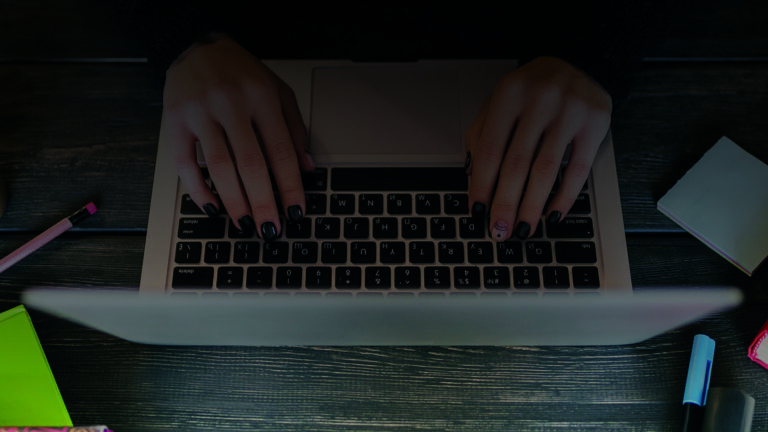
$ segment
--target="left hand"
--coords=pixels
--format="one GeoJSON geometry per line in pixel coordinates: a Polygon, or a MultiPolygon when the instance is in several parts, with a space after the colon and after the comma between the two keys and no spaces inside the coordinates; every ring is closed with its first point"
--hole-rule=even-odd
{"type": "Polygon", "coordinates": [[[527,238],[536,229],[558,173],[567,146],[572,143],[572,150],[561,184],[547,207],[548,220],[559,222],[568,212],[588,177],[595,155],[610,126],[612,99],[605,89],[583,72],[561,59],[550,57],[539,57],[503,77],[497,84],[480,113],[467,132],[465,142],[471,157],[471,176],[469,196],[473,215],[484,215],[490,204],[490,236],[499,241],[507,240],[514,233],[520,238],[527,238]]]}

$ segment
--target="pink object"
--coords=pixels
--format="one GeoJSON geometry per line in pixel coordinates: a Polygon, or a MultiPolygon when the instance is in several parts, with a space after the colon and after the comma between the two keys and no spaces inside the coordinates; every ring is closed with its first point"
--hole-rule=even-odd
{"type": "Polygon", "coordinates": [[[768,369],[768,322],[766,322],[750,346],[748,353],[749,358],[767,369],[768,369]]]}
{"type": "Polygon", "coordinates": [[[92,203],[90,203],[70,216],[60,221],[47,230],[34,238],[24,245],[14,251],[0,261],[0,273],[11,267],[19,261],[68,230],[81,221],[97,211],[96,206],[92,203]]]}

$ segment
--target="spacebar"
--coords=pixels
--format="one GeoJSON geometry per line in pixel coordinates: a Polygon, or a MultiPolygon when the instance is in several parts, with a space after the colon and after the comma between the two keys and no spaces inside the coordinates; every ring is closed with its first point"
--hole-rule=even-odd
{"type": "Polygon", "coordinates": [[[461,167],[380,167],[376,168],[331,168],[331,189],[336,191],[468,191],[468,179],[465,170],[461,167]]]}

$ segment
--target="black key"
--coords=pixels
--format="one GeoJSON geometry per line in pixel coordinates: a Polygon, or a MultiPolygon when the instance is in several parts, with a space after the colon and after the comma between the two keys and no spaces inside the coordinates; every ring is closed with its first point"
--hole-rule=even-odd
{"type": "Polygon", "coordinates": [[[533,233],[528,236],[527,239],[539,239],[544,237],[544,233],[543,222],[542,224],[541,222],[537,224],[536,229],[533,233]]]}
{"type": "Polygon", "coordinates": [[[416,213],[422,215],[435,215],[440,214],[440,194],[416,194],[416,213]]]}
{"type": "Polygon", "coordinates": [[[216,285],[218,289],[240,289],[243,285],[243,267],[218,267],[216,285]]]}
{"type": "Polygon", "coordinates": [[[373,218],[373,237],[377,239],[393,239],[397,238],[398,234],[398,228],[397,219],[393,217],[383,217],[379,218],[373,218]]]}
{"type": "Polygon", "coordinates": [[[241,230],[237,228],[234,224],[230,218],[228,232],[228,237],[234,239],[247,239],[254,238],[255,234],[255,229],[247,229],[241,230]]]}
{"type": "Polygon", "coordinates": [[[489,242],[469,242],[467,246],[467,259],[469,263],[477,264],[486,263],[492,263],[494,259],[493,254],[493,243],[489,242]]]}
{"type": "Polygon", "coordinates": [[[199,264],[202,254],[202,243],[198,242],[178,242],[176,246],[175,261],[178,264],[199,264]]]}
{"type": "Polygon", "coordinates": [[[325,191],[327,188],[327,168],[316,168],[315,170],[301,173],[302,184],[305,191],[325,191]]]}
{"type": "Polygon", "coordinates": [[[405,251],[406,246],[405,242],[400,242],[384,241],[380,243],[380,260],[382,264],[401,264],[405,263],[406,254],[405,251]]]}
{"type": "Polygon", "coordinates": [[[323,194],[315,193],[305,193],[305,197],[306,215],[321,215],[327,213],[327,195],[323,194]]]}
{"type": "Polygon", "coordinates": [[[557,259],[557,262],[567,264],[593,264],[597,262],[596,251],[594,242],[566,241],[555,242],[555,255],[557,259]]]}
{"type": "Polygon", "coordinates": [[[542,270],[544,287],[548,289],[565,289],[570,288],[570,282],[568,268],[563,266],[545,266],[542,270]]]}
{"type": "Polygon", "coordinates": [[[450,268],[448,267],[429,266],[424,268],[424,284],[426,289],[448,289],[451,287],[450,272],[450,268]]]}
{"type": "Polygon", "coordinates": [[[594,233],[592,219],[588,217],[566,217],[559,223],[555,224],[547,223],[547,234],[549,238],[594,238],[594,233]]]}
{"type": "Polygon", "coordinates": [[[358,210],[360,214],[371,215],[378,215],[383,214],[384,208],[384,198],[382,194],[361,194],[358,198],[358,210]]]}
{"type": "Polygon", "coordinates": [[[517,241],[506,241],[504,242],[497,243],[497,258],[499,263],[523,263],[523,247],[521,242],[517,241]]]}
{"type": "Polygon", "coordinates": [[[226,223],[226,219],[219,217],[207,217],[203,218],[183,218],[179,219],[178,237],[182,239],[219,239],[224,237],[226,223]]]}
{"type": "Polygon", "coordinates": [[[329,289],[332,285],[332,267],[306,267],[306,282],[305,284],[308,289],[329,289]]]}
{"type": "Polygon", "coordinates": [[[434,191],[468,191],[468,176],[462,167],[412,167],[378,168],[365,167],[367,168],[335,168],[331,170],[331,189],[338,191],[409,191],[413,192],[434,191]]]}
{"type": "Polygon", "coordinates": [[[368,218],[364,217],[348,217],[344,219],[344,237],[348,239],[363,239],[369,237],[369,226],[370,222],[368,218]]]}
{"type": "Polygon", "coordinates": [[[207,242],[205,249],[204,261],[209,264],[216,264],[229,263],[230,261],[231,244],[228,242],[207,242]]]}
{"type": "Polygon", "coordinates": [[[401,219],[402,227],[402,237],[408,239],[422,239],[427,237],[427,222],[426,218],[420,217],[405,217],[401,219]]]}
{"type": "Polygon", "coordinates": [[[412,212],[412,198],[410,194],[388,194],[387,199],[387,212],[392,215],[410,215],[412,212]]]}
{"type": "Polygon", "coordinates": [[[300,221],[294,222],[287,221],[285,232],[286,232],[286,238],[293,239],[307,239],[311,237],[312,218],[304,217],[300,221]]]}
{"type": "Polygon", "coordinates": [[[445,214],[452,215],[465,215],[469,213],[468,198],[468,194],[461,193],[445,194],[444,197],[444,208],[445,214]]]}
{"type": "Polygon", "coordinates": [[[183,194],[181,201],[180,209],[180,213],[184,215],[204,215],[205,213],[197,205],[192,199],[189,194],[183,194]]]}
{"type": "Polygon", "coordinates": [[[354,214],[355,210],[355,199],[353,194],[332,194],[330,197],[330,213],[336,215],[349,215],[354,214]]]}
{"type": "Polygon", "coordinates": [[[464,243],[456,241],[452,242],[438,242],[438,258],[440,263],[445,264],[459,264],[464,263],[464,243]]]}
{"type": "Polygon", "coordinates": [[[321,246],[321,261],[325,264],[342,264],[347,263],[347,242],[323,242],[321,246]]]}
{"type": "Polygon", "coordinates": [[[246,274],[246,288],[268,289],[272,287],[272,281],[273,271],[272,267],[248,267],[246,274]]]}
{"type": "Polygon", "coordinates": [[[568,214],[575,214],[579,215],[586,214],[590,214],[591,212],[590,198],[588,194],[579,194],[568,214]]]}
{"type": "Polygon", "coordinates": [[[490,266],[483,267],[483,278],[485,289],[506,289],[510,288],[510,276],[508,267],[490,266]]]}
{"type": "Polygon", "coordinates": [[[336,272],[335,285],[337,289],[361,289],[361,267],[336,267],[336,272]]]}
{"type": "Polygon", "coordinates": [[[233,262],[240,264],[248,264],[257,263],[259,258],[259,251],[261,247],[259,242],[240,241],[235,243],[233,255],[233,262]]]}
{"type": "Polygon", "coordinates": [[[391,271],[389,267],[367,267],[365,270],[365,287],[368,289],[390,289],[392,286],[391,275],[391,271]]]}
{"type": "Polygon", "coordinates": [[[476,289],[480,288],[480,269],[477,267],[460,266],[454,268],[454,287],[458,289],[476,289]]]}
{"type": "Polygon", "coordinates": [[[213,267],[175,267],[173,271],[172,282],[172,287],[180,289],[189,288],[191,289],[212,288],[213,282],[214,271],[213,267]]]}
{"type": "Polygon", "coordinates": [[[341,230],[340,226],[341,224],[339,218],[331,217],[317,217],[315,220],[315,237],[319,239],[336,239],[340,237],[341,230]]]}
{"type": "Polygon", "coordinates": [[[292,253],[291,262],[298,264],[313,264],[317,262],[318,258],[318,246],[317,242],[311,241],[297,241],[292,244],[292,253]]]}
{"type": "Polygon", "coordinates": [[[485,238],[485,224],[483,218],[467,217],[461,217],[459,220],[459,232],[460,238],[469,239],[478,239],[485,238]]]}
{"type": "Polygon", "coordinates": [[[526,254],[526,258],[529,263],[544,264],[552,262],[552,250],[550,242],[546,241],[530,241],[525,244],[526,254]]]}
{"type": "Polygon", "coordinates": [[[352,242],[350,249],[350,262],[356,264],[371,264],[376,262],[376,243],[371,241],[369,242],[352,242]]]}
{"type": "Polygon", "coordinates": [[[451,239],[456,238],[456,220],[452,217],[434,217],[430,219],[430,234],[432,238],[439,239],[451,239]]]}
{"type": "Polygon", "coordinates": [[[264,243],[262,262],[269,264],[282,264],[288,262],[289,252],[289,242],[273,241],[264,243]]]}
{"type": "Polygon", "coordinates": [[[275,284],[276,288],[281,289],[296,289],[301,288],[302,282],[302,268],[297,266],[292,266],[290,267],[277,267],[276,271],[275,284]]]}
{"type": "Polygon", "coordinates": [[[420,267],[405,266],[400,267],[395,267],[395,288],[400,289],[417,289],[421,287],[421,282],[420,267]]]}
{"type": "Polygon", "coordinates": [[[536,289],[540,288],[539,271],[537,267],[521,266],[517,266],[513,268],[513,281],[515,288],[522,289],[536,289]]]}
{"type": "Polygon", "coordinates": [[[415,241],[409,243],[409,262],[415,264],[430,264],[435,262],[435,246],[433,242],[423,242],[415,241]]]}
{"type": "Polygon", "coordinates": [[[598,267],[590,267],[574,266],[572,268],[573,282],[574,288],[586,289],[591,288],[595,289],[600,287],[598,267]]]}

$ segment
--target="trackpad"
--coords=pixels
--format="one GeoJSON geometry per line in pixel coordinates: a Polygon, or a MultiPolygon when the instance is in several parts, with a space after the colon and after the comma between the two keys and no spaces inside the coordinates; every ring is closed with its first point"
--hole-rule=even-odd
{"type": "Polygon", "coordinates": [[[310,120],[310,150],[316,161],[339,163],[446,163],[463,162],[465,152],[462,140],[458,87],[458,72],[452,68],[420,67],[416,65],[315,68],[312,79],[312,100],[310,120]]]}

